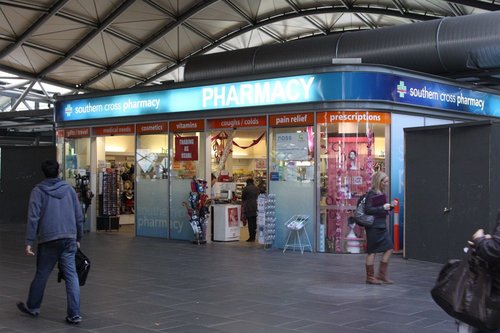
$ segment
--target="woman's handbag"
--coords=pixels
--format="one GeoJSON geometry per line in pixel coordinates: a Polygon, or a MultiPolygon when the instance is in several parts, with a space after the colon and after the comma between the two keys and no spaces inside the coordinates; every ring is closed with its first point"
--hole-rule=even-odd
{"type": "Polygon", "coordinates": [[[367,215],[365,212],[366,194],[362,197],[361,197],[355,210],[353,216],[355,220],[356,224],[357,224],[363,227],[368,227],[372,225],[374,221],[374,216],[372,215],[367,215]]]}
{"type": "Polygon", "coordinates": [[[450,261],[444,265],[439,274],[437,281],[431,291],[432,298],[441,308],[451,316],[476,328],[483,330],[494,330],[500,328],[500,302],[499,295],[492,294],[492,282],[494,275],[490,272],[487,262],[478,257],[473,249],[469,249],[466,257],[462,260],[455,259],[450,261]]]}

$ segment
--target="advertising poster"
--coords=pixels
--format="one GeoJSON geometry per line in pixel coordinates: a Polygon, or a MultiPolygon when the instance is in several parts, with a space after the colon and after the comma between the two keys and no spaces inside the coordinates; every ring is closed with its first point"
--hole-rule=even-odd
{"type": "Polygon", "coordinates": [[[238,227],[239,223],[238,213],[238,209],[237,207],[233,207],[231,208],[227,208],[228,215],[227,213],[228,219],[228,227],[238,227]]]}
{"type": "Polygon", "coordinates": [[[175,161],[198,161],[198,136],[186,136],[184,137],[176,137],[175,140],[175,158],[174,156],[175,161]]]}
{"type": "Polygon", "coordinates": [[[308,150],[307,133],[303,132],[297,133],[296,131],[291,133],[284,133],[276,134],[276,154],[278,160],[284,160],[303,161],[308,160],[308,150]]]}

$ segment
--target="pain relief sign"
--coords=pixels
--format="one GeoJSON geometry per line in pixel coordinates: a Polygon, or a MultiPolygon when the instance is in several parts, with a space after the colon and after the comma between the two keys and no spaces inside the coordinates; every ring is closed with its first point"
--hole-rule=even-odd
{"type": "Polygon", "coordinates": [[[176,136],[175,139],[175,152],[174,161],[198,161],[198,136],[176,136]]]}
{"type": "Polygon", "coordinates": [[[270,122],[270,126],[275,127],[282,127],[305,126],[314,125],[314,113],[310,113],[285,114],[275,115],[270,115],[269,122],[270,122]]]}

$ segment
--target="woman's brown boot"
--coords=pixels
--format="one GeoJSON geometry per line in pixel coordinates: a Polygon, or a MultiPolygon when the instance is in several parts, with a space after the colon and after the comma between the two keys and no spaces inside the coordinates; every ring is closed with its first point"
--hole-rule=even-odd
{"type": "Polygon", "coordinates": [[[378,285],[382,284],[382,282],[375,278],[374,269],[374,265],[366,265],[366,283],[369,284],[374,284],[378,285]]]}
{"type": "Polygon", "coordinates": [[[386,262],[382,262],[382,261],[380,262],[379,273],[377,279],[387,284],[392,284],[395,282],[391,280],[388,277],[387,268],[388,270],[388,263],[386,262]]]}

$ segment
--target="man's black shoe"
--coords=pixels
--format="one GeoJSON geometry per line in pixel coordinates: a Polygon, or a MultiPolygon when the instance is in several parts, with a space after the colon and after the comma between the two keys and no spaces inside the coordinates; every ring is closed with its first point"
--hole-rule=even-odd
{"type": "Polygon", "coordinates": [[[249,238],[249,240],[248,238],[246,242],[254,242],[255,240],[256,239],[249,238]]]}
{"type": "Polygon", "coordinates": [[[17,307],[20,311],[33,317],[37,317],[39,313],[31,310],[27,308],[27,307],[23,302],[19,302],[15,305],[17,305],[17,307]]]}

